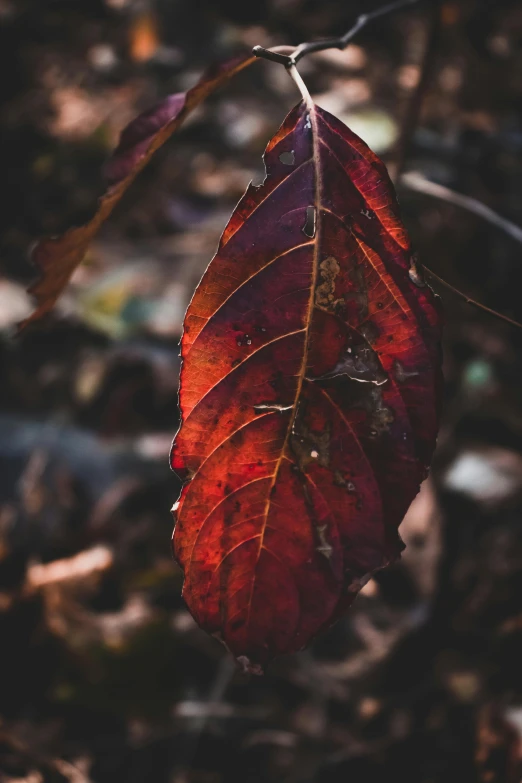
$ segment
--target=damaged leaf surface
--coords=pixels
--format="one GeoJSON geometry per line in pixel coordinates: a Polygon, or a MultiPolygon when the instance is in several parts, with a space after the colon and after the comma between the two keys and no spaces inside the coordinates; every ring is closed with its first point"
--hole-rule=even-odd
{"type": "Polygon", "coordinates": [[[398,558],[402,546],[397,529],[428,470],[436,439],[441,378],[439,316],[432,291],[410,272],[413,261],[409,240],[400,219],[395,195],[384,165],[356,135],[326,111],[300,104],[292,111],[266,149],[267,178],[261,187],[250,186],[231,218],[216,255],[199,284],[186,315],[182,347],[180,398],[182,425],[172,450],[172,467],[186,482],[175,511],[174,553],[185,574],[184,597],[198,624],[218,637],[254,672],[278,654],[299,650],[343,612],[372,573],[398,558]]]}

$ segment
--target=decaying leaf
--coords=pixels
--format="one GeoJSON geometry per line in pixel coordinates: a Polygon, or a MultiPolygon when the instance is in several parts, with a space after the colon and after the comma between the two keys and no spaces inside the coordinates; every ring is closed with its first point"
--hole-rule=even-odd
{"type": "Polygon", "coordinates": [[[188,114],[202,102],[209,94],[235,74],[253,62],[255,58],[249,55],[239,57],[220,65],[209,68],[194,87],[186,92],[170,95],[153,108],[133,120],[122,133],[119,145],[108,162],[105,171],[109,186],[104,195],[100,198],[97,211],[91,220],[79,227],[71,229],[61,236],[41,240],[33,249],[32,260],[39,273],[39,278],[28,290],[35,297],[37,306],[34,312],[18,326],[22,329],[29,323],[40,318],[51,310],[68,283],[73,273],[83,260],[89,244],[130,185],[158,148],[162,146],[184,121],[188,114]]]}
{"type": "Polygon", "coordinates": [[[416,270],[408,237],[400,221],[395,194],[384,165],[355,134],[327,112],[301,103],[292,111],[266,149],[267,178],[261,187],[250,186],[226,227],[217,253],[200,283],[187,312],[183,338],[180,395],[182,425],[172,450],[172,467],[186,482],[175,510],[174,550],[185,575],[184,597],[198,624],[219,636],[245,667],[255,672],[277,654],[299,650],[343,612],[372,574],[398,557],[402,547],[397,529],[427,472],[436,440],[440,391],[440,320],[434,297],[416,270]]]}

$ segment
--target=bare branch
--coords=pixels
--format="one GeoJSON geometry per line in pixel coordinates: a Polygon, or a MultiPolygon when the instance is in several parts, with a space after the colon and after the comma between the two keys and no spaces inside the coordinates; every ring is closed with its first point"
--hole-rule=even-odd
{"type": "Polygon", "coordinates": [[[502,230],[518,242],[522,244],[522,228],[501,216],[486,205],[469,196],[458,193],[444,186],[426,179],[420,172],[410,171],[401,176],[400,183],[409,189],[466,209],[484,219],[502,230]]]}
{"type": "Polygon", "coordinates": [[[283,47],[275,47],[271,49],[266,49],[260,46],[253,47],[254,56],[260,57],[280,63],[288,67],[295,65],[306,55],[316,52],[334,48],[343,50],[354,37],[370,22],[380,17],[418,3],[421,0],[397,0],[368,13],[360,15],[353,26],[343,36],[312,42],[302,43],[288,54],[282,52],[283,47]]]}
{"type": "Polygon", "coordinates": [[[266,49],[259,45],[253,47],[252,53],[257,57],[260,57],[271,61],[285,65],[286,67],[290,67],[292,64],[290,55],[279,54],[275,48],[274,50],[266,49]]]}
{"type": "Polygon", "coordinates": [[[426,36],[423,54],[420,64],[420,77],[411,97],[408,102],[404,116],[401,123],[401,131],[393,155],[393,163],[388,166],[389,173],[394,183],[398,180],[404,169],[413,137],[418,123],[426,90],[431,79],[442,21],[443,8],[441,2],[433,2],[428,15],[426,27],[426,36]]]}

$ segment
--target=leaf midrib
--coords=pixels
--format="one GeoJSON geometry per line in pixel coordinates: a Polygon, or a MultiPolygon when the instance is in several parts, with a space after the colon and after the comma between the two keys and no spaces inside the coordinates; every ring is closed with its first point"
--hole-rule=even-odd
{"type": "Polygon", "coordinates": [[[315,220],[314,248],[311,277],[310,295],[307,313],[305,338],[303,356],[295,397],[294,409],[289,419],[286,435],[281,449],[281,453],[275,468],[272,481],[269,487],[263,525],[260,536],[258,553],[252,579],[252,583],[245,626],[249,627],[253,595],[256,581],[256,572],[262,550],[264,546],[264,538],[266,532],[273,490],[277,481],[282,462],[285,456],[290,435],[294,425],[298,409],[299,401],[305,377],[308,360],[310,337],[310,329],[312,321],[315,301],[315,292],[321,231],[321,209],[322,181],[319,150],[319,144],[316,107],[308,107],[312,136],[312,159],[314,164],[315,180],[315,196],[314,200],[315,220]]]}

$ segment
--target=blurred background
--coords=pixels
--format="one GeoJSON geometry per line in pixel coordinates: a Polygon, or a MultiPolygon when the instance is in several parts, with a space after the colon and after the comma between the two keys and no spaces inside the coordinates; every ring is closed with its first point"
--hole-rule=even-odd
{"type": "MultiPolygon", "coordinates": [[[[40,235],[58,233],[90,217],[103,187],[101,168],[126,123],[163,96],[192,86],[207,63],[259,44],[267,46],[341,34],[359,14],[380,4],[363,0],[0,0],[0,714],[0,783],[341,783],[475,783],[518,783],[522,778],[522,331],[473,308],[436,284],[444,300],[446,399],[434,469],[400,529],[407,546],[402,560],[367,584],[349,615],[305,652],[274,663],[265,677],[249,679],[237,672],[220,644],[197,629],[180,598],[181,575],[170,554],[171,506],[180,489],[166,458],[177,424],[178,344],[185,307],[235,204],[251,179],[261,179],[263,147],[299,96],[281,65],[258,62],[207,101],[150,163],[104,227],[52,316],[13,340],[13,325],[31,310],[24,288],[33,277],[28,250],[40,235]]],[[[369,25],[344,52],[332,50],[302,60],[301,71],[318,103],[345,121],[392,165],[402,157],[405,169],[473,198],[522,226],[522,4],[517,0],[447,0],[434,16],[429,1],[369,25]]],[[[408,188],[397,185],[404,218],[422,262],[455,286],[489,306],[521,321],[522,248],[515,238],[466,210],[408,188]]]]}

